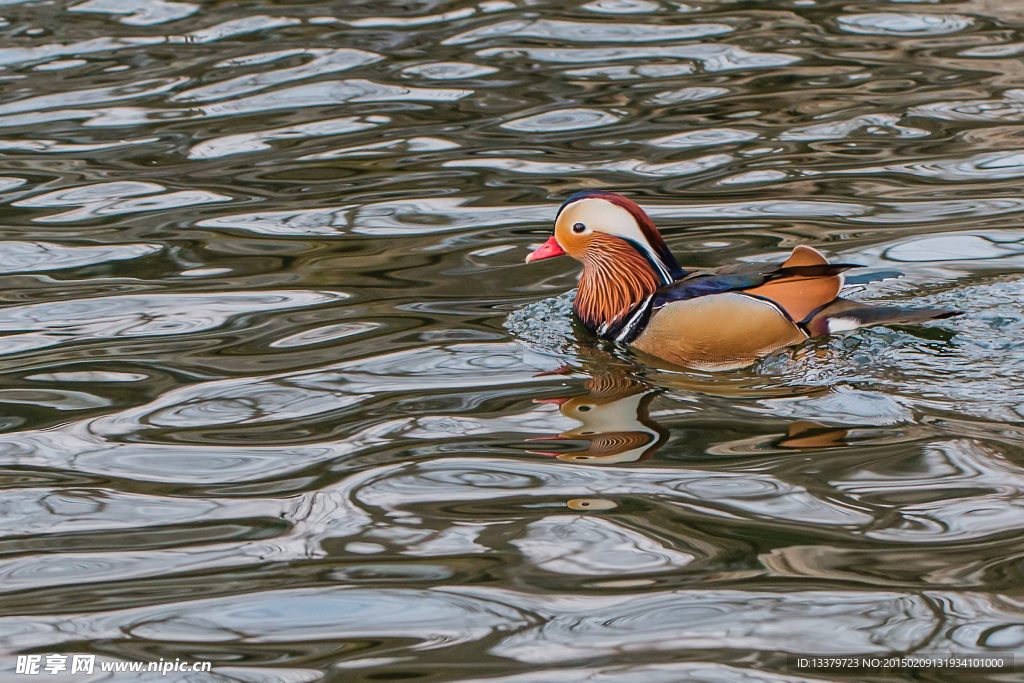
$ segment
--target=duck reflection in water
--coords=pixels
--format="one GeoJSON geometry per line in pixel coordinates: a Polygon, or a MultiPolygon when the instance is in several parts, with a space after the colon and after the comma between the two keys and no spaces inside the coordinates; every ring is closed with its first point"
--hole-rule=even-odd
{"type": "Polygon", "coordinates": [[[610,464],[646,461],[668,440],[669,432],[649,417],[649,404],[661,391],[643,383],[626,378],[607,375],[590,379],[584,384],[590,393],[573,397],[536,399],[535,402],[557,405],[562,415],[579,422],[580,426],[557,435],[530,439],[531,442],[561,440],[584,441],[589,443],[584,450],[566,453],[530,450],[536,454],[549,455],[568,462],[585,462],[591,464],[610,464]]]}
{"type": "MultiPolygon", "coordinates": [[[[528,439],[530,443],[570,441],[585,444],[584,449],[568,452],[528,450],[534,454],[551,456],[566,462],[600,465],[642,462],[650,459],[669,440],[670,432],[650,416],[650,404],[663,390],[630,378],[614,375],[605,375],[591,378],[584,385],[588,393],[569,397],[536,399],[535,403],[556,405],[563,416],[578,422],[579,426],[556,435],[528,439]]],[[[784,436],[769,439],[766,446],[783,449],[813,449],[845,446],[848,429],[827,427],[812,421],[798,421],[791,424],[784,436]]]]}

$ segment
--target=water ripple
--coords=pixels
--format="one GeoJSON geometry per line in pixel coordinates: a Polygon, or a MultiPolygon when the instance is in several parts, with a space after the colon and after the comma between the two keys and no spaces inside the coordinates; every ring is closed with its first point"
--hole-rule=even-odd
{"type": "Polygon", "coordinates": [[[407,67],[402,70],[403,74],[425,78],[431,80],[455,80],[471,78],[497,73],[498,69],[475,64],[458,62],[436,62],[428,64],[407,67]]]}
{"type": "Polygon", "coordinates": [[[341,134],[366,130],[390,122],[389,117],[377,116],[367,117],[346,117],[313,122],[286,127],[220,137],[205,141],[189,149],[189,158],[200,159],[217,158],[236,154],[257,152],[272,149],[268,142],[272,141],[337,135],[341,134]]]}
{"type": "Polygon", "coordinates": [[[302,22],[298,19],[286,17],[275,17],[263,15],[253,15],[230,20],[201,29],[190,32],[185,36],[186,42],[203,44],[220,40],[229,37],[248,34],[286,26],[292,26],[302,22]]]}
{"type": "Polygon", "coordinates": [[[810,683],[813,679],[800,677],[790,674],[783,675],[745,667],[703,662],[681,662],[679,663],[599,666],[593,667],[575,666],[571,669],[559,667],[548,669],[536,669],[526,674],[511,674],[497,677],[465,679],[464,683],[675,683],[682,680],[702,681],[719,681],[723,683],[810,683]]]}
{"type": "Polygon", "coordinates": [[[442,165],[447,168],[485,168],[529,174],[558,174],[606,171],[658,177],[681,176],[696,174],[731,162],[734,158],[727,154],[717,154],[684,161],[653,164],[636,159],[628,159],[612,162],[589,162],[567,163],[534,161],[526,159],[496,158],[483,158],[447,161],[442,165]]]}
{"type": "Polygon", "coordinates": [[[121,140],[103,143],[69,144],[54,140],[0,140],[0,150],[66,154],[105,150],[134,145],[152,144],[160,139],[152,137],[132,140],[121,140]]]}
{"type": "Polygon", "coordinates": [[[628,14],[649,13],[654,12],[660,9],[660,5],[655,2],[647,0],[595,0],[582,6],[583,9],[593,12],[605,14],[628,14]]]}
{"type": "Polygon", "coordinates": [[[188,190],[161,194],[166,188],[154,183],[131,181],[122,181],[97,184],[54,191],[14,202],[13,206],[30,208],[78,206],[78,209],[57,214],[33,218],[34,222],[47,223],[74,222],[107,216],[170,209],[202,204],[230,201],[229,197],[202,190],[188,190]],[[129,199],[140,195],[151,195],[146,197],[129,199]]]}
{"type": "Polygon", "coordinates": [[[961,51],[958,55],[968,57],[991,58],[1008,57],[1015,56],[1024,52],[1024,43],[1009,43],[1001,45],[984,46],[961,51]]]}
{"type": "Polygon", "coordinates": [[[669,105],[686,102],[695,102],[722,96],[729,93],[728,89],[717,87],[688,87],[677,90],[661,92],[655,95],[651,100],[654,104],[663,105],[669,105]]]}
{"type": "Polygon", "coordinates": [[[216,104],[204,105],[198,109],[207,117],[246,114],[274,110],[345,103],[403,101],[445,102],[458,100],[472,94],[472,90],[410,88],[376,83],[364,80],[348,80],[344,81],[323,81],[313,84],[283,89],[266,94],[247,97],[216,104]]]}
{"type": "Polygon", "coordinates": [[[583,129],[609,125],[617,122],[620,118],[612,113],[589,109],[562,109],[503,123],[502,128],[524,132],[555,132],[559,131],[583,129]]]}
{"type": "Polygon", "coordinates": [[[322,343],[371,331],[380,327],[379,323],[364,322],[360,323],[342,323],[316,328],[292,335],[272,342],[270,346],[276,348],[287,348],[322,343]]]}
{"type": "Polygon", "coordinates": [[[753,132],[726,128],[708,129],[675,134],[662,137],[647,141],[647,144],[657,147],[675,149],[724,144],[754,140],[758,138],[758,134],[753,132]]]}
{"type": "Polygon", "coordinates": [[[842,29],[851,33],[874,35],[941,35],[961,31],[971,26],[975,22],[972,18],[960,15],[949,15],[879,13],[842,16],[836,19],[842,29]]]}
{"type": "Polygon", "coordinates": [[[819,140],[842,139],[861,129],[865,129],[868,134],[890,133],[902,138],[915,138],[929,135],[928,131],[915,128],[897,125],[901,118],[893,115],[865,115],[841,121],[794,128],[779,135],[779,140],[795,140],[810,141],[819,140]]]}
{"type": "MultiPolygon", "coordinates": [[[[130,624],[125,631],[132,637],[169,642],[185,642],[197,640],[208,643],[237,641],[266,644],[288,640],[316,640],[366,637],[419,639],[419,648],[449,647],[529,625],[530,618],[511,607],[484,599],[416,590],[366,590],[339,588],[334,590],[308,589],[269,591],[256,595],[209,599],[158,607],[140,608],[127,613],[75,618],[66,634],[50,633],[56,625],[56,620],[42,619],[32,632],[18,634],[19,647],[28,647],[30,642],[54,644],[70,637],[102,638],[115,637],[116,623],[126,619],[130,624]],[[422,633],[429,628],[432,635],[422,639],[422,633]]],[[[8,617],[5,631],[15,627],[8,617]]]]}
{"type": "Polygon", "coordinates": [[[1012,89],[1003,93],[1004,99],[937,102],[912,107],[907,113],[914,115],[942,120],[961,121],[1017,121],[1024,118],[1024,90],[1012,89]]]}
{"type": "Polygon", "coordinates": [[[736,46],[724,44],[694,44],[681,46],[658,47],[578,48],[487,48],[475,52],[480,57],[499,57],[506,60],[524,57],[534,61],[564,64],[617,61],[630,59],[651,58],[682,58],[699,60],[706,71],[712,72],[751,68],[767,68],[787,65],[800,61],[799,57],[783,54],[755,53],[736,46]]]}
{"type": "Polygon", "coordinates": [[[474,501],[493,500],[515,496],[554,496],[574,498],[616,495],[653,495],[677,501],[689,508],[699,510],[711,517],[732,517],[745,514],[817,524],[842,526],[868,523],[873,518],[855,509],[817,498],[806,491],[766,476],[725,474],[683,469],[667,470],[608,467],[597,469],[584,465],[548,464],[466,458],[458,461],[439,460],[424,464],[401,475],[378,481],[361,489],[357,498],[365,504],[391,509],[442,499],[474,501]]]}
{"type": "Polygon", "coordinates": [[[102,52],[110,52],[129,49],[136,49],[145,45],[162,43],[165,39],[161,37],[139,37],[117,38],[103,37],[67,44],[50,44],[33,47],[14,47],[0,48],[0,65],[11,65],[42,60],[52,57],[71,55],[81,55],[102,52]]]}
{"type": "Polygon", "coordinates": [[[272,292],[227,292],[203,294],[161,294],[128,295],[30,304],[0,308],[0,331],[18,332],[33,331],[25,333],[0,337],[0,354],[14,353],[61,344],[117,337],[125,338],[188,334],[219,327],[234,315],[317,305],[348,298],[346,294],[334,292],[310,292],[277,290],[272,292]]]}
{"type": "Polygon", "coordinates": [[[527,0],[267,6],[175,0],[79,0],[69,3],[2,1],[2,131],[0,372],[0,667],[27,653],[99,653],[101,663],[206,659],[215,671],[186,675],[201,681],[430,680],[808,683],[817,676],[786,665],[787,655],[1024,654],[1020,600],[1024,475],[1024,341],[1023,92],[1018,81],[1022,11],[1013,2],[941,5],[584,0],[571,7],[527,0]],[[781,350],[748,369],[713,374],[659,366],[591,336],[571,315],[579,264],[570,259],[522,263],[546,239],[564,198],[586,188],[620,191],[644,206],[685,268],[782,261],[798,243],[866,269],[849,273],[844,296],[861,302],[954,307],[965,315],[932,323],[852,331],[781,350]]]}
{"type": "Polygon", "coordinates": [[[654,24],[594,23],[547,20],[509,21],[490,25],[451,37],[441,42],[445,45],[460,45],[498,37],[540,38],[572,42],[644,42],[692,39],[731,32],[734,28],[723,24],[699,24],[667,26],[654,24]]]}
{"type": "Polygon", "coordinates": [[[79,12],[106,13],[120,16],[119,22],[127,25],[148,26],[182,19],[199,10],[199,6],[191,3],[183,2],[172,2],[164,0],[90,0],[86,2],[69,8],[68,12],[79,12]]]}
{"type": "Polygon", "coordinates": [[[578,576],[624,575],[657,572],[687,565],[694,559],[693,555],[666,548],[641,534],[618,526],[610,521],[581,516],[560,515],[546,517],[529,525],[525,537],[512,541],[530,562],[547,571],[578,576]]]}
{"type": "Polygon", "coordinates": [[[46,95],[16,100],[0,105],[0,115],[4,115],[23,112],[32,112],[61,107],[86,105],[146,97],[170,91],[191,80],[183,77],[145,80],[129,84],[109,87],[74,91],[51,95],[46,95]]]}
{"type": "Polygon", "coordinates": [[[895,172],[950,181],[997,180],[1024,176],[1024,152],[1017,150],[980,154],[964,159],[942,159],[917,163],[895,164],[882,168],[873,168],[861,169],[861,173],[882,172],[895,172]]]}
{"type": "MultiPolygon", "coordinates": [[[[304,52],[313,60],[297,67],[262,72],[258,74],[238,77],[182,92],[172,97],[170,101],[201,102],[233,97],[283,83],[346,70],[382,60],[382,56],[374,53],[344,48],[337,49],[311,49],[304,52]]],[[[289,56],[295,54],[289,50],[289,56]]],[[[268,61],[273,55],[268,55],[268,61]]]]}
{"type": "MultiPolygon", "coordinates": [[[[673,650],[683,645],[695,649],[727,647],[735,650],[790,651],[797,642],[801,652],[835,656],[871,653],[880,655],[894,651],[906,651],[923,642],[936,627],[935,616],[923,597],[880,592],[870,595],[837,591],[777,593],[709,590],[648,593],[640,596],[589,599],[589,606],[566,597],[555,603],[554,614],[544,625],[507,637],[491,652],[523,662],[546,663],[574,661],[608,656],[625,648],[632,652],[673,650]]],[[[479,592],[466,588],[469,595],[479,592]]]]}
{"type": "Polygon", "coordinates": [[[0,250],[0,273],[34,272],[82,267],[88,265],[119,260],[133,259],[159,252],[163,247],[155,244],[135,244],[73,247],[43,242],[22,242],[4,241],[0,250]]]}
{"type": "Polygon", "coordinates": [[[574,78],[618,80],[635,80],[653,78],[669,78],[692,73],[695,69],[693,65],[688,63],[681,63],[677,64],[657,64],[606,66],[565,70],[565,74],[574,78]]]}
{"type": "Polygon", "coordinates": [[[476,10],[471,7],[440,14],[415,17],[370,17],[346,21],[349,25],[362,28],[393,27],[403,28],[423,26],[466,18],[475,14],[476,10]]]}
{"type": "Polygon", "coordinates": [[[552,210],[556,208],[543,205],[519,206],[513,214],[504,207],[486,206],[465,206],[472,198],[433,198],[374,203],[359,207],[351,206],[233,215],[203,220],[196,224],[201,227],[242,229],[268,234],[343,234],[348,224],[350,213],[354,214],[351,230],[355,234],[402,236],[462,230],[482,227],[546,221],[553,215],[552,210]]]}

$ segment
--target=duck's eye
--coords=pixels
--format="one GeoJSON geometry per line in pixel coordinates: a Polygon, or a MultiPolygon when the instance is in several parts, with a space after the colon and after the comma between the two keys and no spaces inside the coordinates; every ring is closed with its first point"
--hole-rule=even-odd
{"type": "Polygon", "coordinates": [[[578,222],[572,226],[573,231],[578,234],[584,232],[586,229],[586,225],[578,222]]]}
{"type": "Polygon", "coordinates": [[[591,410],[593,406],[586,405],[582,405],[577,409],[581,412],[587,412],[591,410]]]}

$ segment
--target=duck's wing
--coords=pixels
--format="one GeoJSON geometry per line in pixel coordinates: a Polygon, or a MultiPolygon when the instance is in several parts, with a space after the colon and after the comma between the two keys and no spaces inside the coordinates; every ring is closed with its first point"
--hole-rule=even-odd
{"type": "Polygon", "coordinates": [[[830,264],[824,256],[811,247],[797,246],[788,260],[781,264],[739,264],[712,271],[697,272],[659,290],[655,295],[653,304],[656,309],[672,302],[728,292],[738,292],[770,301],[795,322],[803,322],[817,311],[836,299],[843,284],[841,274],[848,269],[858,267],[854,264],[830,264]]]}

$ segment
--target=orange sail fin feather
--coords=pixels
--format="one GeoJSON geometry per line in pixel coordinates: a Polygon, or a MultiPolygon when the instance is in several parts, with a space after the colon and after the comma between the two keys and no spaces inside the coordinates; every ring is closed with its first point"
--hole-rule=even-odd
{"type": "Polygon", "coordinates": [[[793,249],[791,256],[781,265],[785,268],[790,267],[823,265],[827,265],[828,261],[820,252],[813,248],[803,245],[799,245],[793,249]]]}
{"type": "Polygon", "coordinates": [[[959,315],[959,311],[941,308],[875,307],[839,298],[845,271],[855,265],[830,263],[818,250],[798,245],[783,264],[737,264],[712,270],[685,272],[677,263],[651,219],[633,200],[606,191],[586,191],[575,194],[558,210],[553,237],[526,258],[528,262],[566,254],[584,264],[573,311],[586,327],[604,338],[628,344],[641,351],[683,366],[717,369],[740,368],[779,348],[802,342],[812,336],[832,334],[874,324],[912,324],[959,315]]]}
{"type": "MultiPolygon", "coordinates": [[[[828,276],[806,276],[794,275],[773,280],[762,286],[744,290],[746,294],[763,298],[775,303],[795,322],[802,322],[814,312],[832,301],[838,296],[842,286],[842,279],[840,275],[828,276]]],[[[792,255],[782,264],[782,269],[793,268],[806,268],[829,265],[828,260],[819,252],[813,248],[802,245],[794,248],[792,255]]]]}

